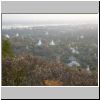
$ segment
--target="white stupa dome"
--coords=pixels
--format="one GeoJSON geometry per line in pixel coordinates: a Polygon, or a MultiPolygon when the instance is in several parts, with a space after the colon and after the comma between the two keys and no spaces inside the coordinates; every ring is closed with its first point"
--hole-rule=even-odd
{"type": "Polygon", "coordinates": [[[42,43],[40,39],[37,44],[38,46],[42,45],[42,43]]]}
{"type": "Polygon", "coordinates": [[[71,49],[73,54],[79,54],[79,51],[74,48],[70,47],[70,49],[71,49]]]}
{"type": "Polygon", "coordinates": [[[20,35],[17,33],[16,36],[17,37],[20,35]]]}
{"type": "Polygon", "coordinates": [[[86,69],[87,71],[91,71],[90,70],[89,64],[86,69]]]}
{"type": "Polygon", "coordinates": [[[6,38],[10,38],[10,37],[7,33],[5,36],[6,38]]]}
{"type": "Polygon", "coordinates": [[[50,43],[50,45],[55,45],[54,41],[52,40],[50,43]]]}
{"type": "Polygon", "coordinates": [[[82,35],[79,37],[82,39],[85,37],[82,35]]]}

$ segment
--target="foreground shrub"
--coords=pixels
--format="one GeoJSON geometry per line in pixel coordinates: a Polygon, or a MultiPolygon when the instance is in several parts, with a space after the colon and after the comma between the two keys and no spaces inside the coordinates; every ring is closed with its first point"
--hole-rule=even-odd
{"type": "Polygon", "coordinates": [[[53,60],[54,61],[47,60],[43,58],[35,56],[27,55],[19,55],[21,56],[11,59],[13,58],[7,58],[3,59],[2,64],[2,85],[7,86],[40,86],[73,86],[97,86],[98,84],[98,77],[97,73],[89,73],[85,70],[81,68],[79,69],[81,70],[74,68],[70,68],[66,65],[62,63],[57,63],[57,62],[53,60]]]}

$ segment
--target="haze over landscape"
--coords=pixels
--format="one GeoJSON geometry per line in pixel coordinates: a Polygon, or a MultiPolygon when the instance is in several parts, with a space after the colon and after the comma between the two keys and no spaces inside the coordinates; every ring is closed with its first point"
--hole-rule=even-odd
{"type": "Polygon", "coordinates": [[[96,14],[2,14],[2,56],[3,63],[2,68],[3,71],[2,76],[2,84],[5,85],[14,85],[21,86],[19,85],[32,86],[85,86],[97,86],[98,84],[98,15],[96,14]]]}
{"type": "Polygon", "coordinates": [[[97,24],[98,22],[98,18],[97,14],[3,14],[2,17],[2,22],[3,26],[6,25],[4,26],[9,25],[13,25],[11,26],[16,25],[27,25],[25,26],[32,25],[51,25],[56,24],[54,25],[67,24],[97,24]]]}

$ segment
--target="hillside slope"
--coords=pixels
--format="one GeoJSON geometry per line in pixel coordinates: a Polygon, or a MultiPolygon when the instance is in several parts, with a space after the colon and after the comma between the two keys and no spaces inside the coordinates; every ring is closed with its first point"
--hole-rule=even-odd
{"type": "Polygon", "coordinates": [[[98,84],[98,77],[97,73],[93,72],[87,72],[85,69],[74,67],[71,68],[69,67],[65,64],[56,62],[57,61],[50,61],[46,59],[46,60],[38,56],[25,55],[21,55],[18,57],[10,58],[6,58],[2,59],[2,85],[5,86],[97,86],[98,84]]]}

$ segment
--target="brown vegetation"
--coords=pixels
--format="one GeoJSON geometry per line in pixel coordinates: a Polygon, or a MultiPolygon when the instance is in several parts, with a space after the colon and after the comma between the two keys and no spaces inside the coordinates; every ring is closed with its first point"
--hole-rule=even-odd
{"type": "Polygon", "coordinates": [[[63,82],[50,80],[43,80],[44,85],[49,86],[63,86],[63,82]]]}
{"type": "Polygon", "coordinates": [[[4,58],[2,61],[2,85],[7,86],[96,86],[98,85],[98,81],[97,73],[88,73],[87,71],[80,68],[81,70],[75,68],[71,68],[69,67],[65,64],[61,63],[57,63],[56,61],[52,61],[46,60],[40,57],[28,55],[24,55],[11,59],[13,58],[4,58]]]}

